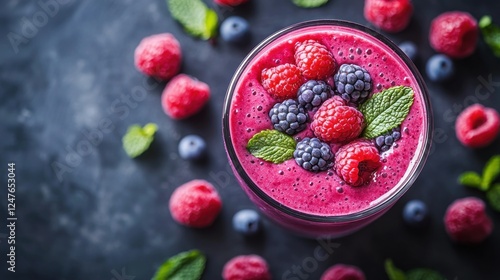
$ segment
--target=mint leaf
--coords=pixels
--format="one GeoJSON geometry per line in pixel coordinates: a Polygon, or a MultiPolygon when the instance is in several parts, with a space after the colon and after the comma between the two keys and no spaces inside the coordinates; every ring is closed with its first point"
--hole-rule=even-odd
{"type": "Polygon", "coordinates": [[[395,267],[391,259],[387,259],[385,262],[385,270],[390,280],[407,280],[407,279],[404,272],[401,270],[395,267]]]}
{"type": "Polygon", "coordinates": [[[375,138],[400,125],[405,119],[414,100],[414,93],[412,88],[403,86],[397,86],[385,90],[379,93],[375,94],[359,107],[359,109],[364,116],[366,125],[363,134],[364,137],[369,138],[375,138]]]}
{"type": "Polygon", "coordinates": [[[488,190],[491,185],[498,176],[500,173],[500,155],[496,155],[491,158],[490,159],[486,164],[483,170],[483,173],[481,187],[482,190],[488,190]]]}
{"type": "Polygon", "coordinates": [[[206,258],[200,251],[196,250],[190,250],[192,251],[183,252],[176,255],[170,258],[161,265],[151,280],[196,280],[200,279],[202,275],[205,268],[206,258]]]}
{"type": "Polygon", "coordinates": [[[293,157],[293,153],[295,149],[296,143],[294,139],[290,136],[276,130],[263,130],[252,137],[249,141],[246,148],[253,155],[258,158],[271,162],[276,163],[280,163],[293,157]]]}
{"type": "Polygon", "coordinates": [[[445,278],[439,273],[433,270],[424,268],[420,268],[416,269],[413,269],[408,272],[406,276],[406,280],[445,280],[445,278]]]}
{"type": "Polygon", "coordinates": [[[462,185],[481,189],[482,179],[480,175],[475,172],[469,171],[471,172],[466,172],[460,175],[458,179],[459,183],[462,185]]]}
{"type": "Polygon", "coordinates": [[[177,20],[184,28],[186,32],[193,36],[202,38],[203,39],[210,39],[216,35],[218,20],[217,14],[206,6],[201,0],[166,0],[168,8],[173,18],[177,20]]]}
{"type": "Polygon", "coordinates": [[[313,8],[321,6],[327,3],[329,1],[327,0],[292,0],[293,3],[297,6],[304,8],[313,8]]]}
{"type": "Polygon", "coordinates": [[[491,207],[497,211],[500,211],[500,184],[496,184],[491,188],[490,188],[486,194],[486,197],[491,207]]]}
{"type": "Polygon", "coordinates": [[[500,27],[497,26],[492,23],[492,20],[490,16],[484,16],[480,19],[479,24],[479,26],[481,30],[483,37],[485,41],[489,46],[492,50],[495,56],[500,57],[500,27]]]}
{"type": "Polygon", "coordinates": [[[123,147],[125,151],[129,157],[134,158],[142,154],[147,150],[154,139],[154,135],[158,128],[156,124],[149,123],[142,127],[138,125],[133,125],[128,128],[127,133],[123,136],[122,141],[123,147]]]}

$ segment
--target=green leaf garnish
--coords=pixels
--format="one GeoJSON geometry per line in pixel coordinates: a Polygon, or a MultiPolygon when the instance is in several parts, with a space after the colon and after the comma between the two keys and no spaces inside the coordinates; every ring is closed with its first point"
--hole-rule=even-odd
{"type": "Polygon", "coordinates": [[[481,176],[478,173],[471,171],[467,172],[466,172],[460,175],[458,180],[460,184],[471,187],[481,189],[482,180],[481,176]]]}
{"type": "Polygon", "coordinates": [[[406,276],[404,272],[396,267],[394,265],[391,259],[387,259],[385,262],[385,270],[390,280],[406,280],[406,276]]]}
{"type": "Polygon", "coordinates": [[[479,22],[479,26],[481,30],[483,37],[485,41],[489,46],[493,52],[495,56],[500,57],[500,27],[493,24],[490,16],[483,16],[480,20],[479,22]]]}
{"type": "Polygon", "coordinates": [[[296,6],[304,8],[313,8],[321,6],[327,3],[330,0],[292,0],[292,1],[296,6]]]}
{"type": "Polygon", "coordinates": [[[500,173],[500,155],[496,155],[489,159],[489,160],[486,164],[483,170],[481,189],[486,190],[488,190],[491,185],[498,176],[500,173]]]}
{"type": "Polygon", "coordinates": [[[196,250],[190,250],[192,251],[183,252],[176,255],[170,258],[161,265],[156,272],[152,279],[153,280],[199,280],[201,277],[205,268],[206,258],[200,251],[196,250]]]}
{"type": "Polygon", "coordinates": [[[500,211],[500,184],[495,184],[494,186],[490,188],[486,194],[486,197],[488,201],[492,208],[496,210],[496,211],[500,211]]]}
{"type": "Polygon", "coordinates": [[[258,158],[271,162],[276,163],[280,163],[293,157],[293,153],[295,149],[296,143],[294,139],[290,136],[276,130],[263,130],[252,137],[249,141],[246,148],[253,155],[258,158]]]}
{"type": "Polygon", "coordinates": [[[128,128],[127,133],[123,136],[122,141],[123,147],[125,151],[129,157],[134,158],[142,154],[147,150],[154,139],[154,135],[158,128],[156,124],[152,123],[149,123],[142,127],[138,125],[133,125],[128,128]]]}
{"type": "Polygon", "coordinates": [[[420,268],[416,269],[413,269],[407,272],[406,277],[407,280],[444,280],[445,278],[439,273],[433,270],[424,268],[420,268]]]}
{"type": "Polygon", "coordinates": [[[388,131],[400,125],[405,119],[414,100],[414,93],[412,87],[397,86],[385,90],[377,94],[375,94],[359,107],[359,109],[364,116],[365,120],[366,126],[363,132],[363,136],[370,139],[382,135],[388,131]]]}
{"type": "Polygon", "coordinates": [[[206,40],[212,38],[216,35],[218,22],[218,17],[214,10],[210,9],[200,0],[166,0],[168,8],[171,14],[184,28],[187,33],[193,36],[202,38],[206,40]]]}

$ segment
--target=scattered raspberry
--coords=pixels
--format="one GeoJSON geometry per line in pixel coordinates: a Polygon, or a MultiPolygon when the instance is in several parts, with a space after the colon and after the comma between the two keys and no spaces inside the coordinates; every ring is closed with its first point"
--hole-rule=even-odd
{"type": "Polygon", "coordinates": [[[134,56],[136,68],[140,71],[147,75],[156,77],[162,79],[169,79],[179,72],[181,64],[181,50],[180,45],[176,38],[171,33],[163,33],[145,37],[136,48],[134,56]]]}
{"type": "Polygon", "coordinates": [[[179,74],[170,81],[162,93],[162,105],[166,114],[175,119],[181,119],[186,118],[198,112],[203,107],[210,97],[210,89],[208,85],[191,77],[184,74],[179,74]]]}
{"type": "Polygon", "coordinates": [[[429,36],[429,40],[431,45],[436,51],[447,55],[453,58],[463,58],[472,54],[476,48],[479,32],[477,22],[469,13],[457,11],[442,13],[432,21],[429,36]]]}
{"type": "Polygon", "coordinates": [[[487,146],[496,138],[500,131],[500,115],[494,108],[486,108],[479,104],[473,104],[460,113],[455,124],[456,136],[463,145],[474,148],[487,146]]]}
{"type": "Polygon", "coordinates": [[[304,81],[300,71],[295,65],[291,64],[284,64],[272,68],[264,69],[261,75],[261,81],[263,86],[268,92],[272,96],[278,101],[282,101],[286,99],[295,99],[298,90],[304,81]]]}
{"type": "Polygon", "coordinates": [[[329,50],[325,46],[314,40],[305,40],[307,41],[295,43],[295,54],[294,56],[296,64],[301,71],[303,76],[308,79],[323,80],[334,74],[336,66],[335,59],[329,50]]]}
{"type": "Polygon", "coordinates": [[[233,6],[237,6],[242,4],[248,1],[249,0],[214,0],[215,3],[221,5],[233,6]]]}
{"type": "Polygon", "coordinates": [[[271,279],[269,271],[267,262],[261,257],[257,255],[240,255],[228,261],[225,265],[223,269],[222,276],[224,280],[267,280],[271,279]]]}
{"type": "Polygon", "coordinates": [[[358,267],[349,265],[342,264],[338,264],[331,267],[323,273],[320,280],[365,280],[365,276],[364,274],[358,267]]]}
{"type": "Polygon", "coordinates": [[[474,197],[466,197],[466,198],[455,200],[447,209],[444,219],[446,231],[453,240],[463,243],[478,243],[484,240],[491,234],[493,227],[491,219],[487,215],[485,211],[485,205],[483,201],[474,197]]]}
{"type": "Polygon", "coordinates": [[[412,4],[410,0],[365,0],[364,15],[369,22],[387,32],[397,32],[401,31],[407,27],[410,21],[413,10],[412,4]]]}
{"type": "Polygon", "coordinates": [[[323,104],[314,115],[314,120],[311,124],[311,128],[315,135],[321,140],[327,142],[343,142],[352,140],[361,134],[364,126],[364,118],[361,112],[360,112],[355,108],[346,105],[344,100],[339,96],[334,96],[323,103],[323,104]]]}
{"type": "Polygon", "coordinates": [[[342,146],[337,152],[335,158],[335,169],[338,176],[351,186],[359,186],[370,181],[371,174],[380,166],[380,157],[377,149],[369,140],[363,139],[359,139],[342,146]]]}
{"type": "Polygon", "coordinates": [[[169,204],[170,211],[172,216],[177,222],[186,226],[198,228],[206,227],[211,225],[221,210],[222,204],[221,200],[215,188],[209,182],[202,180],[192,180],[178,187],[173,193],[170,199],[169,204]]]}

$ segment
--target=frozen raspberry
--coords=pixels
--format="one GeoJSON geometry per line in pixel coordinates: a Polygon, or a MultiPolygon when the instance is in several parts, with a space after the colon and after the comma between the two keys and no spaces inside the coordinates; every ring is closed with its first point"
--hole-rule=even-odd
{"type": "Polygon", "coordinates": [[[215,3],[221,5],[233,6],[237,6],[242,4],[248,1],[249,0],[214,0],[215,3]]]}
{"type": "Polygon", "coordinates": [[[478,243],[484,240],[491,234],[493,227],[492,221],[487,215],[485,211],[485,206],[483,201],[474,197],[466,197],[466,198],[455,200],[448,208],[445,215],[444,220],[446,230],[451,238],[457,242],[466,243],[478,243]]]}
{"type": "Polygon", "coordinates": [[[463,111],[460,114],[457,118],[455,125],[456,134],[458,139],[463,145],[474,148],[486,146],[493,142],[499,133],[500,129],[500,115],[494,108],[486,108],[479,104],[475,104],[468,107],[463,111]]]}
{"type": "Polygon", "coordinates": [[[327,47],[314,40],[305,40],[307,41],[295,43],[295,54],[294,56],[296,64],[301,71],[303,76],[308,79],[323,80],[334,74],[336,66],[335,59],[327,47]]]}
{"type": "Polygon", "coordinates": [[[183,225],[196,228],[206,227],[211,225],[220,212],[222,205],[221,200],[215,188],[209,182],[202,180],[192,180],[178,187],[173,193],[169,202],[169,206],[171,214],[174,220],[183,225]]]}
{"type": "Polygon", "coordinates": [[[298,90],[304,81],[300,71],[295,65],[291,64],[284,64],[272,68],[268,68],[263,70],[261,76],[261,82],[263,86],[268,92],[272,97],[279,101],[282,101],[286,99],[294,99],[296,96],[298,90]]]}
{"type": "Polygon", "coordinates": [[[182,57],[180,45],[176,38],[172,34],[166,33],[158,34],[146,37],[142,40],[135,50],[134,58],[137,69],[147,75],[156,77],[162,79],[169,79],[179,72],[181,64],[181,57],[182,57]]]}
{"type": "Polygon", "coordinates": [[[351,186],[359,186],[370,181],[372,173],[380,166],[380,157],[377,149],[369,140],[363,139],[359,139],[342,146],[337,152],[335,158],[335,165],[334,167],[338,176],[351,186]]]}
{"type": "Polygon", "coordinates": [[[349,265],[342,264],[338,264],[331,267],[324,272],[320,280],[365,280],[365,276],[364,274],[358,267],[349,265]]]}
{"type": "Polygon", "coordinates": [[[410,0],[365,0],[364,15],[367,20],[374,25],[387,32],[397,32],[401,31],[407,27],[410,21],[413,11],[413,7],[410,0]]]}
{"type": "Polygon", "coordinates": [[[225,265],[223,269],[222,276],[224,280],[267,280],[271,279],[267,262],[261,257],[257,255],[240,255],[228,261],[225,265]]]}
{"type": "Polygon", "coordinates": [[[181,119],[186,118],[198,112],[203,107],[210,97],[210,89],[208,85],[191,77],[184,74],[179,74],[168,83],[162,94],[162,105],[165,113],[174,119],[181,119]]]}
{"type": "Polygon", "coordinates": [[[323,103],[323,104],[314,115],[314,120],[311,124],[311,128],[315,135],[321,140],[327,142],[343,142],[352,140],[361,134],[364,127],[364,119],[362,114],[355,108],[346,105],[344,100],[339,96],[334,96],[323,103]]]}
{"type": "Polygon", "coordinates": [[[429,36],[430,44],[436,51],[447,55],[453,58],[463,58],[472,54],[476,48],[479,32],[477,22],[469,13],[457,11],[443,13],[434,19],[431,24],[429,36]]]}

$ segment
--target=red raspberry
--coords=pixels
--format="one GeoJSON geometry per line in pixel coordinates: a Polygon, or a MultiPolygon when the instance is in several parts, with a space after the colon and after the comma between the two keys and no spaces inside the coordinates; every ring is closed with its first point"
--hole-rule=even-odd
{"type": "Polygon", "coordinates": [[[359,139],[342,146],[337,152],[335,158],[335,169],[338,176],[351,186],[359,186],[370,181],[372,173],[380,166],[380,157],[377,149],[369,140],[363,139],[359,139]]]}
{"type": "Polygon", "coordinates": [[[475,50],[479,34],[477,22],[469,13],[457,11],[442,13],[432,21],[429,34],[429,40],[432,47],[436,51],[447,55],[453,58],[463,58],[471,55],[475,50]]]}
{"type": "Polygon", "coordinates": [[[196,228],[206,227],[211,225],[220,212],[222,205],[221,200],[215,188],[209,182],[202,180],[192,180],[178,187],[173,193],[169,202],[169,206],[171,214],[174,220],[183,225],[196,228]]]}
{"type": "Polygon", "coordinates": [[[261,81],[263,86],[268,92],[272,97],[279,101],[282,101],[288,99],[295,99],[298,90],[302,84],[304,80],[299,69],[295,65],[291,64],[284,64],[271,68],[267,68],[262,71],[261,77],[261,81]]]}
{"type": "Polygon", "coordinates": [[[162,79],[169,79],[179,72],[181,64],[181,57],[182,57],[180,45],[176,38],[171,33],[162,33],[143,38],[142,40],[135,50],[134,56],[136,68],[140,71],[147,75],[156,77],[162,79]]]}
{"type": "Polygon", "coordinates": [[[485,205],[483,201],[474,197],[466,197],[466,198],[455,200],[448,208],[445,215],[444,220],[446,231],[453,240],[463,243],[480,243],[490,235],[493,229],[493,225],[491,220],[487,215],[485,211],[485,205]]]}
{"type": "Polygon", "coordinates": [[[473,104],[460,113],[455,124],[456,136],[463,145],[474,148],[487,146],[496,138],[500,130],[500,115],[494,108],[486,108],[479,104],[473,104]]]}
{"type": "Polygon", "coordinates": [[[308,40],[300,43],[296,43],[295,48],[295,54],[294,56],[296,64],[301,71],[304,77],[310,80],[324,80],[333,75],[336,67],[335,59],[327,47],[314,40],[308,40]]]}
{"type": "Polygon", "coordinates": [[[365,276],[364,274],[358,267],[349,265],[342,264],[338,264],[331,267],[323,273],[320,280],[365,280],[365,276]]]}
{"type": "Polygon", "coordinates": [[[223,269],[222,276],[224,280],[267,280],[271,279],[267,263],[263,258],[257,255],[240,255],[228,261],[225,265],[223,269]]]}
{"type": "Polygon", "coordinates": [[[210,97],[210,89],[208,85],[202,82],[192,78],[184,74],[179,74],[170,81],[162,93],[162,105],[165,113],[174,119],[181,119],[186,118],[198,112],[203,107],[210,97]]]}
{"type": "Polygon", "coordinates": [[[410,0],[365,0],[364,15],[369,22],[387,32],[397,32],[401,31],[407,27],[410,21],[413,10],[412,4],[410,0]]]}
{"type": "Polygon", "coordinates": [[[214,0],[215,3],[220,5],[237,6],[242,4],[248,1],[249,0],[214,0]]]}
{"type": "Polygon", "coordinates": [[[314,120],[311,124],[311,128],[315,135],[321,140],[327,142],[346,142],[354,139],[360,135],[364,127],[364,118],[361,112],[360,112],[354,107],[347,106],[344,100],[339,96],[334,96],[323,103],[314,116],[314,120]]]}

